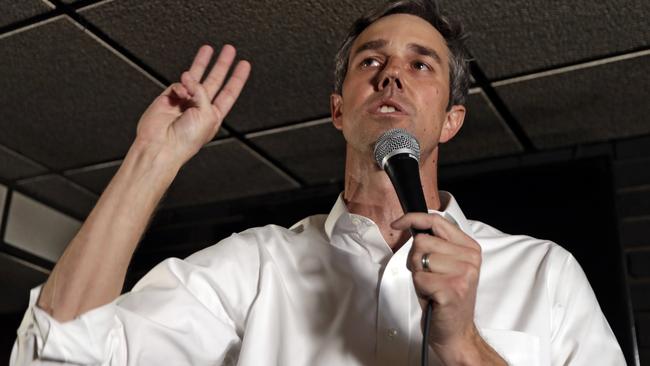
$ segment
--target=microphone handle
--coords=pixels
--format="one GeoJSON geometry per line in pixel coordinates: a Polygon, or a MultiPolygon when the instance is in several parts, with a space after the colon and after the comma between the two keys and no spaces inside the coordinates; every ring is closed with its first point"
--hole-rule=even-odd
{"type": "MultiPolygon", "coordinates": [[[[419,171],[419,163],[415,158],[406,153],[401,153],[390,157],[385,165],[384,169],[388,175],[395,189],[404,213],[417,212],[429,213],[428,211],[422,188],[419,171]]],[[[411,228],[411,232],[413,236],[420,233],[434,235],[431,229],[419,229],[411,228]]]]}
{"type": "MultiPolygon", "coordinates": [[[[419,170],[419,164],[417,160],[408,154],[402,153],[390,157],[386,163],[384,169],[388,175],[395,189],[404,212],[421,212],[428,213],[420,179],[419,170]]],[[[423,315],[424,319],[423,339],[421,351],[421,366],[428,366],[429,352],[428,341],[430,330],[430,320],[432,315],[433,303],[429,298],[423,315]]],[[[411,228],[411,234],[414,236],[419,233],[424,233],[434,236],[431,229],[424,230],[411,228]]]]}

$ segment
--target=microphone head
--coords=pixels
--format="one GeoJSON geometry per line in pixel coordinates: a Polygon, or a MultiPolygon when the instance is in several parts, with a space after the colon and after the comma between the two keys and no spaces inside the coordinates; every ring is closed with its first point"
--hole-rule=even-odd
{"type": "Polygon", "coordinates": [[[405,130],[397,128],[386,130],[377,140],[374,147],[374,153],[375,159],[380,168],[383,170],[385,165],[389,158],[395,155],[405,153],[419,162],[420,152],[419,144],[415,137],[405,130]]]}

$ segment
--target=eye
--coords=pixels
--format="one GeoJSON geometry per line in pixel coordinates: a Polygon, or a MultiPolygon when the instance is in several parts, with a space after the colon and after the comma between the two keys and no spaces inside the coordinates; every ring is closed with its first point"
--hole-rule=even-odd
{"type": "Polygon", "coordinates": [[[415,61],[413,64],[413,68],[417,70],[432,70],[432,68],[427,64],[423,62],[419,61],[415,61]]]}
{"type": "Polygon", "coordinates": [[[380,62],[376,59],[372,58],[367,58],[363,60],[362,60],[360,64],[361,67],[363,68],[380,66],[380,62]]]}

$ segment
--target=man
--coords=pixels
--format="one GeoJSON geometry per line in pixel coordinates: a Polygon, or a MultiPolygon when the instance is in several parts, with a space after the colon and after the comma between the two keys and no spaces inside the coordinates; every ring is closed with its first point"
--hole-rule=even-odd
{"type": "Polygon", "coordinates": [[[248,77],[250,66],[245,60],[236,66],[228,83],[218,92],[236,53],[231,46],[225,46],[204,82],[200,84],[213,50],[202,46],[189,70],[152,103],[139,122],[137,137],[114,178],[42,288],[35,288],[12,355],[12,364],[26,364],[36,359],[56,363],[128,365],[160,364],[319,365],[416,365],[420,363],[421,313],[427,299],[434,301],[428,342],[432,363],[438,365],[624,365],[621,351],[582,272],[569,253],[553,243],[522,236],[510,236],[481,223],[467,220],[451,195],[437,190],[438,145],[451,139],[461,127],[466,110],[462,105],[467,89],[467,69],[460,28],[442,17],[433,3],[412,0],[389,3],[356,22],[338,54],[336,91],[331,96],[332,121],[347,139],[345,189],[328,216],[311,216],[288,229],[272,226],[252,229],[235,235],[184,260],[169,259],[152,270],[130,292],[118,298],[129,260],[150,216],[180,167],[214,136],[248,77]],[[423,189],[431,214],[403,214],[389,179],[375,164],[371,147],[382,132],[395,127],[406,129],[420,140],[423,189]],[[421,235],[411,239],[410,228],[432,229],[436,236],[421,235]],[[422,266],[425,255],[429,260],[429,269],[422,266]]]}

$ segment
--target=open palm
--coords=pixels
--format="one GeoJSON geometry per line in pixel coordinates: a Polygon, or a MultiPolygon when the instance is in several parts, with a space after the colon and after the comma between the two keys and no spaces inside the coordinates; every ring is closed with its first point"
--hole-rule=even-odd
{"type": "Polygon", "coordinates": [[[227,82],[223,85],[226,76],[235,58],[236,51],[233,46],[225,45],[219,55],[216,62],[203,81],[202,80],[214,50],[209,46],[201,46],[189,70],[182,73],[180,82],[171,85],[156,98],[143,114],[138,124],[136,140],[147,145],[153,145],[166,150],[183,163],[193,156],[201,147],[215,136],[223,120],[237,99],[250,73],[250,64],[246,61],[239,61],[227,82]]]}

